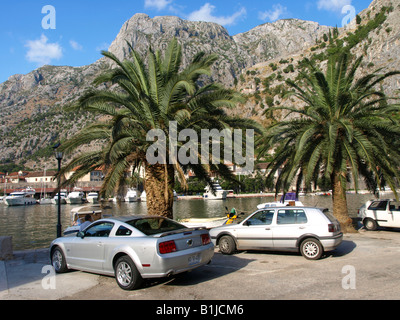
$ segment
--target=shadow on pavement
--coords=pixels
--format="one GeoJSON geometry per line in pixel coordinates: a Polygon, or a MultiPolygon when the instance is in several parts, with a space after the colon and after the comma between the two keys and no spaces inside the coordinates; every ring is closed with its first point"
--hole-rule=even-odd
{"type": "Polygon", "coordinates": [[[336,257],[341,257],[346,255],[352,252],[357,246],[355,242],[347,240],[343,240],[341,244],[334,250],[330,252],[327,253],[327,256],[336,257]]]}
{"type": "Polygon", "coordinates": [[[203,266],[191,271],[176,275],[170,278],[152,279],[146,280],[144,287],[149,287],[162,284],[174,286],[186,286],[206,282],[226,275],[231,273],[236,272],[245,267],[256,259],[246,259],[233,255],[227,256],[220,253],[215,253],[214,257],[210,264],[203,266]]]}

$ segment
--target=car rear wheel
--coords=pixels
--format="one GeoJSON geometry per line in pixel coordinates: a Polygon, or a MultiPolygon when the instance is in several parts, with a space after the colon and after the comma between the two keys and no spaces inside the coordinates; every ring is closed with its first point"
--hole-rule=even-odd
{"type": "Polygon", "coordinates": [[[51,257],[51,263],[54,268],[56,273],[64,273],[68,271],[68,268],[66,262],[65,256],[61,248],[57,247],[54,249],[53,249],[51,257]]]}
{"type": "Polygon", "coordinates": [[[311,260],[315,260],[320,259],[323,253],[323,248],[320,242],[317,240],[313,238],[310,238],[303,240],[300,246],[300,251],[303,256],[307,259],[311,260]]]}
{"type": "Polygon", "coordinates": [[[377,222],[375,220],[368,218],[363,221],[364,227],[367,229],[365,230],[371,231],[375,231],[377,228],[377,222]]]}
{"type": "Polygon", "coordinates": [[[224,254],[230,255],[233,254],[236,249],[236,245],[234,239],[230,236],[223,236],[219,241],[219,248],[221,253],[224,254]]]}
{"type": "Polygon", "coordinates": [[[127,290],[135,290],[141,286],[143,280],[132,259],[128,256],[121,256],[117,261],[115,265],[115,278],[118,284],[122,289],[127,290]]]}

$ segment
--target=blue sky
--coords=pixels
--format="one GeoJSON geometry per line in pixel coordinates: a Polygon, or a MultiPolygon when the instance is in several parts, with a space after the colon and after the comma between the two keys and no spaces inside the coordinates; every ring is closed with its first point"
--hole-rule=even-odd
{"type": "Polygon", "coordinates": [[[151,17],[165,15],[175,15],[184,19],[216,22],[224,26],[233,35],[247,31],[258,25],[280,19],[293,18],[315,21],[321,24],[340,27],[344,18],[353,12],[357,13],[368,7],[372,0],[207,0],[199,1],[177,0],[115,0],[111,1],[99,0],[13,0],[2,0],[0,4],[0,39],[2,46],[0,53],[0,83],[6,81],[10,75],[19,73],[25,74],[45,64],[57,65],[80,66],[90,64],[101,57],[100,51],[107,48],[115,38],[124,22],[137,13],[146,13],[151,17]]]}

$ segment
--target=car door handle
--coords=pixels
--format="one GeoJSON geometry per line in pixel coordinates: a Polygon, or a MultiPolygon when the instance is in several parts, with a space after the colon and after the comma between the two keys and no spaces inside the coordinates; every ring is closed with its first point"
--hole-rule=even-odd
{"type": "Polygon", "coordinates": [[[97,246],[99,247],[103,246],[103,242],[98,242],[97,246]]]}
{"type": "Polygon", "coordinates": [[[266,227],[265,230],[271,230],[271,228],[270,227],[266,227]]]}
{"type": "Polygon", "coordinates": [[[307,227],[304,226],[300,226],[299,229],[305,229],[307,227]]]}

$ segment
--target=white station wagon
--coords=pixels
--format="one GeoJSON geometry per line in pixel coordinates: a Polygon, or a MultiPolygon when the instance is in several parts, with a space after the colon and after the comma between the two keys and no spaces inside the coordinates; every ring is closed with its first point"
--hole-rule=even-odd
{"type": "Polygon", "coordinates": [[[210,235],[213,242],[220,250],[224,254],[231,254],[238,250],[262,250],[285,251],[300,251],[303,256],[308,259],[313,260],[319,259],[325,251],[330,251],[335,249],[342,241],[343,235],[341,231],[339,222],[330,213],[314,207],[289,207],[277,207],[262,209],[257,211],[252,214],[241,223],[214,228],[210,230],[210,235]]]}

